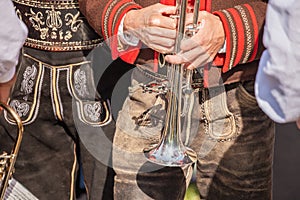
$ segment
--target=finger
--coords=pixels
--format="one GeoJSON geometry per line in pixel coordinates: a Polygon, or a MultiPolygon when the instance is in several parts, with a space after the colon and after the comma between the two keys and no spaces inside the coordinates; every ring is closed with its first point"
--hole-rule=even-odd
{"type": "Polygon", "coordinates": [[[170,55],[166,57],[166,60],[171,63],[175,64],[188,63],[194,63],[193,65],[196,67],[200,66],[206,63],[210,60],[210,54],[208,54],[206,50],[200,46],[195,45],[195,47],[193,48],[189,48],[188,51],[182,51],[176,55],[170,55]]]}
{"type": "Polygon", "coordinates": [[[160,38],[162,37],[152,36],[150,40],[152,41],[148,43],[153,45],[154,44],[158,46],[162,46],[162,47],[170,49],[174,49],[174,44],[175,44],[174,40],[167,38],[162,38],[164,39],[160,38]]]}
{"type": "Polygon", "coordinates": [[[156,26],[173,29],[176,29],[177,24],[177,20],[170,17],[170,15],[172,15],[176,14],[176,7],[174,6],[169,6],[157,3],[152,9],[156,10],[155,11],[150,17],[148,20],[148,25],[151,26],[156,26]]]}
{"type": "Polygon", "coordinates": [[[173,30],[176,30],[176,23],[177,25],[176,19],[174,19],[170,17],[160,15],[156,14],[155,15],[151,15],[148,20],[148,26],[159,27],[165,28],[173,30]]]}
{"type": "Polygon", "coordinates": [[[186,60],[180,55],[166,55],[165,58],[166,61],[173,64],[179,64],[186,63],[186,60]]]}
{"type": "Polygon", "coordinates": [[[191,49],[188,51],[179,53],[179,55],[180,55],[189,63],[195,62],[193,61],[197,59],[202,61],[203,57],[207,57],[207,55],[205,51],[201,47],[197,47],[192,49],[191,49]]]}
{"type": "Polygon", "coordinates": [[[193,19],[194,15],[193,13],[187,13],[186,18],[185,25],[192,24],[193,23],[193,19]]]}
{"type": "Polygon", "coordinates": [[[208,62],[208,58],[198,59],[194,60],[188,59],[188,60],[185,58],[179,55],[167,55],[165,58],[167,62],[174,64],[184,64],[187,69],[191,70],[202,66],[206,63],[208,62]]]}
{"type": "Polygon", "coordinates": [[[193,36],[192,38],[182,40],[180,46],[180,47],[182,51],[190,51],[188,50],[194,49],[200,46],[199,42],[195,42],[197,41],[197,37],[193,36]]]}
{"type": "Polygon", "coordinates": [[[190,70],[195,69],[201,67],[202,67],[211,61],[210,60],[208,57],[207,59],[203,58],[203,59],[200,60],[199,58],[199,60],[197,59],[193,62],[186,65],[186,68],[190,70]]]}
{"type": "Polygon", "coordinates": [[[172,52],[174,48],[172,47],[163,46],[160,44],[155,44],[151,43],[153,44],[148,45],[148,47],[160,53],[167,54],[165,53],[170,53],[172,52]]]}
{"type": "Polygon", "coordinates": [[[197,68],[202,67],[211,62],[212,61],[211,57],[207,56],[208,55],[204,55],[202,56],[201,56],[196,59],[191,63],[187,66],[186,67],[186,68],[191,70],[197,68]]]}
{"type": "Polygon", "coordinates": [[[172,6],[161,4],[159,2],[158,7],[159,7],[158,12],[164,15],[171,15],[176,14],[176,6],[172,6]]]}
{"type": "Polygon", "coordinates": [[[184,53],[182,53],[182,55],[184,58],[184,59],[188,65],[187,64],[186,68],[191,70],[192,69],[202,66],[209,62],[210,62],[210,55],[206,53],[207,52],[202,49],[204,48],[198,47],[184,53]]]}
{"type": "Polygon", "coordinates": [[[145,44],[149,46],[154,44],[158,46],[161,46],[168,49],[168,53],[170,48],[171,49],[173,50],[175,43],[176,33],[177,32],[168,30],[169,29],[155,28],[147,27],[143,32],[141,36],[143,38],[142,40],[145,44]]]}
{"type": "Polygon", "coordinates": [[[153,36],[157,36],[159,37],[173,39],[175,42],[176,36],[176,30],[172,30],[164,28],[158,27],[149,27],[145,28],[144,32],[148,34],[153,36]]]}
{"type": "Polygon", "coordinates": [[[166,57],[166,61],[171,63],[174,64],[176,64],[191,63],[195,60],[196,56],[197,55],[192,55],[196,52],[195,51],[191,52],[192,51],[187,51],[189,52],[179,53],[175,55],[167,55],[166,57]]]}
{"type": "Polygon", "coordinates": [[[175,44],[174,40],[171,40],[167,38],[163,40],[162,41],[160,37],[154,37],[156,36],[152,37],[151,44],[153,44],[164,47],[165,48],[172,50],[174,49],[174,42],[175,44]]]}

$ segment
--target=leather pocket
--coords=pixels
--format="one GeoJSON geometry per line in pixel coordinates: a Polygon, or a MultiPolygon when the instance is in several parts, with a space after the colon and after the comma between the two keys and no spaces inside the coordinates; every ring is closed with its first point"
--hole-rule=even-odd
{"type": "Polygon", "coordinates": [[[255,96],[254,85],[254,81],[247,81],[243,82],[238,86],[237,93],[238,98],[242,106],[249,107],[249,106],[253,106],[257,105],[256,97],[255,96]]]}
{"type": "Polygon", "coordinates": [[[77,66],[73,66],[70,71],[69,78],[69,82],[70,88],[72,95],[75,100],[76,108],[75,108],[78,112],[79,119],[84,123],[90,125],[96,126],[100,126],[104,125],[108,123],[112,120],[110,104],[102,99],[96,90],[94,83],[94,80],[90,78],[93,77],[92,69],[88,63],[77,66]]]}
{"type": "MultiPolygon", "coordinates": [[[[19,68],[17,81],[14,85],[13,91],[8,103],[13,110],[19,115],[24,125],[32,123],[37,115],[39,111],[40,94],[40,90],[42,82],[40,78],[44,76],[44,67],[37,62],[37,61],[26,56],[23,56],[19,64],[19,68]]],[[[15,123],[14,119],[5,112],[4,111],[4,115],[7,121],[12,124],[16,124],[15,123]]]]}

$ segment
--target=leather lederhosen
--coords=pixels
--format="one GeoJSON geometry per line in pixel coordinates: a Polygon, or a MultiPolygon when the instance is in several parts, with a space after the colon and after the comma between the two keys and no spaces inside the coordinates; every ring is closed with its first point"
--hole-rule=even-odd
{"type": "MultiPolygon", "coordinates": [[[[19,62],[17,79],[8,103],[19,115],[24,125],[24,135],[17,161],[15,167],[14,177],[41,200],[57,199],[62,200],[73,200],[85,194],[89,199],[109,199],[112,192],[112,180],[108,180],[107,174],[113,174],[108,167],[110,158],[110,146],[115,126],[112,117],[109,101],[103,100],[95,88],[93,76],[93,62],[89,56],[94,48],[101,44],[102,39],[89,25],[79,10],[78,2],[74,0],[55,1],[49,0],[13,0],[18,17],[26,24],[29,31],[19,62]]],[[[6,142],[13,139],[16,127],[10,116],[5,111],[1,118],[0,143],[1,148],[8,149],[11,142],[6,142]]]]}

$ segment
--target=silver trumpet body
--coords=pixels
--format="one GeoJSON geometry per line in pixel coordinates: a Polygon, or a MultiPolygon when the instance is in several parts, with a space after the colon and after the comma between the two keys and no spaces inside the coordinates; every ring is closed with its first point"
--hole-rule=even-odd
{"type": "MultiPolygon", "coordinates": [[[[192,70],[186,70],[182,64],[171,64],[164,62],[168,66],[167,76],[170,86],[167,92],[167,108],[164,128],[163,128],[160,141],[155,147],[144,149],[144,154],[149,161],[161,165],[175,167],[193,164],[197,159],[197,154],[191,149],[183,144],[181,137],[182,132],[181,121],[181,117],[185,108],[182,109],[182,100],[184,96],[184,108],[187,104],[192,94],[191,80],[192,76],[192,70]],[[184,73],[186,82],[183,84],[184,73]]],[[[188,27],[186,26],[187,0],[177,0],[176,3],[178,14],[174,17],[178,17],[178,25],[177,36],[175,46],[175,54],[180,52],[180,44],[184,37],[189,37],[194,34],[194,32],[197,26],[198,15],[200,0],[195,0],[194,9],[193,24],[188,27]]]]}

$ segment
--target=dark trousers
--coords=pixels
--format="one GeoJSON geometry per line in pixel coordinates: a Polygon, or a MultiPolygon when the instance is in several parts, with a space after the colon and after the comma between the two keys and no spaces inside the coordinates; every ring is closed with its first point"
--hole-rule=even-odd
{"type": "MultiPolygon", "coordinates": [[[[274,137],[274,124],[262,111],[258,106],[254,95],[254,80],[206,89],[200,88],[189,102],[190,106],[182,127],[183,132],[181,136],[184,143],[196,152],[198,156],[197,163],[196,181],[202,199],[213,200],[270,200],[272,192],[272,172],[274,137]]],[[[160,166],[146,160],[143,150],[158,143],[161,136],[161,131],[165,123],[165,98],[157,93],[144,91],[140,84],[163,81],[159,76],[138,67],[133,71],[132,84],[129,89],[129,96],[126,100],[116,122],[116,131],[114,139],[113,158],[113,166],[116,173],[115,182],[115,199],[122,200],[126,199],[130,200],[153,199],[159,200],[170,199],[183,199],[188,185],[191,179],[193,171],[193,166],[179,167],[168,167],[160,166]]]]}

